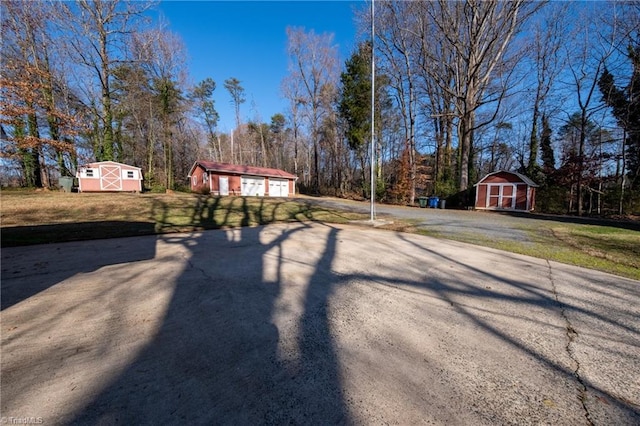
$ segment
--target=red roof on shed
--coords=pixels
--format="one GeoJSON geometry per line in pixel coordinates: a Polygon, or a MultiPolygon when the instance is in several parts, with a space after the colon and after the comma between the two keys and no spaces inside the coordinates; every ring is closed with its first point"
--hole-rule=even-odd
{"type": "Polygon", "coordinates": [[[238,174],[260,176],[265,176],[278,178],[297,179],[297,176],[279,169],[232,164],[215,162],[202,160],[197,160],[188,175],[191,175],[196,165],[201,165],[206,171],[223,172],[238,174]]]}
{"type": "Polygon", "coordinates": [[[517,172],[500,170],[490,173],[485,176],[477,183],[473,186],[477,186],[483,183],[487,180],[494,176],[503,175],[510,175],[531,187],[538,187],[538,185],[526,176],[517,172]]]}

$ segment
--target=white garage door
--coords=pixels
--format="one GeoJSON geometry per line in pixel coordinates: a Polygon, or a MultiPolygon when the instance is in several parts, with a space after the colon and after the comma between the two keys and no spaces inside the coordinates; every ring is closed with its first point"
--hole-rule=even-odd
{"type": "Polygon", "coordinates": [[[264,178],[250,177],[241,177],[241,195],[246,196],[265,196],[265,182],[264,178]]]}
{"type": "Polygon", "coordinates": [[[289,187],[288,180],[284,179],[269,179],[269,196],[274,197],[288,197],[289,187]]]}

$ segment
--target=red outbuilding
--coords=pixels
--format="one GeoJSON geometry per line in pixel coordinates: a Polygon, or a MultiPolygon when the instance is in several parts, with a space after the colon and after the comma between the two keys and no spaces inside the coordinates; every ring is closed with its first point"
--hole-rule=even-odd
{"type": "Polygon", "coordinates": [[[79,167],[76,176],[79,184],[78,191],[81,192],[142,192],[142,173],[140,168],[112,161],[104,161],[102,162],[95,162],[79,167]]]}
{"type": "Polygon", "coordinates": [[[499,210],[530,211],[534,210],[535,204],[535,188],[539,186],[534,183],[531,179],[517,172],[510,172],[501,170],[488,174],[475,185],[476,191],[475,208],[480,209],[499,210]]]}
{"type": "Polygon", "coordinates": [[[198,160],[194,164],[190,170],[189,175],[191,190],[195,192],[205,192],[217,195],[265,196],[276,197],[287,197],[295,195],[295,184],[297,176],[282,170],[269,168],[249,166],[198,160]]]}

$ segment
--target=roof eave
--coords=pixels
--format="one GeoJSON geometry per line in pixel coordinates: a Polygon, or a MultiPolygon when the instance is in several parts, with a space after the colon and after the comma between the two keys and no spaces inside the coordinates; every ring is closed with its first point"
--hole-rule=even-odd
{"type": "Polygon", "coordinates": [[[269,177],[287,179],[294,179],[297,181],[298,177],[292,174],[291,176],[283,176],[278,174],[264,173],[255,173],[250,171],[244,170],[231,170],[223,168],[215,167],[209,167],[205,164],[200,161],[196,161],[194,165],[191,169],[188,176],[191,176],[195,167],[198,165],[202,166],[207,172],[234,173],[242,175],[252,176],[269,177]]]}

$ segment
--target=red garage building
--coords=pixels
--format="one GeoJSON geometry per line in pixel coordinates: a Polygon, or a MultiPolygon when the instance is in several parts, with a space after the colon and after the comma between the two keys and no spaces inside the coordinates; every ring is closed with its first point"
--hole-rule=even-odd
{"type": "Polygon", "coordinates": [[[535,204],[535,188],[539,186],[534,183],[531,179],[517,172],[510,172],[501,170],[488,174],[475,185],[476,189],[475,209],[481,209],[526,211],[530,211],[534,210],[535,204]]]}
{"type": "Polygon", "coordinates": [[[274,197],[287,197],[295,195],[295,184],[297,177],[290,173],[277,169],[221,163],[209,161],[199,160],[194,163],[189,173],[190,185],[191,190],[197,192],[205,192],[218,195],[267,196],[274,197]]]}

